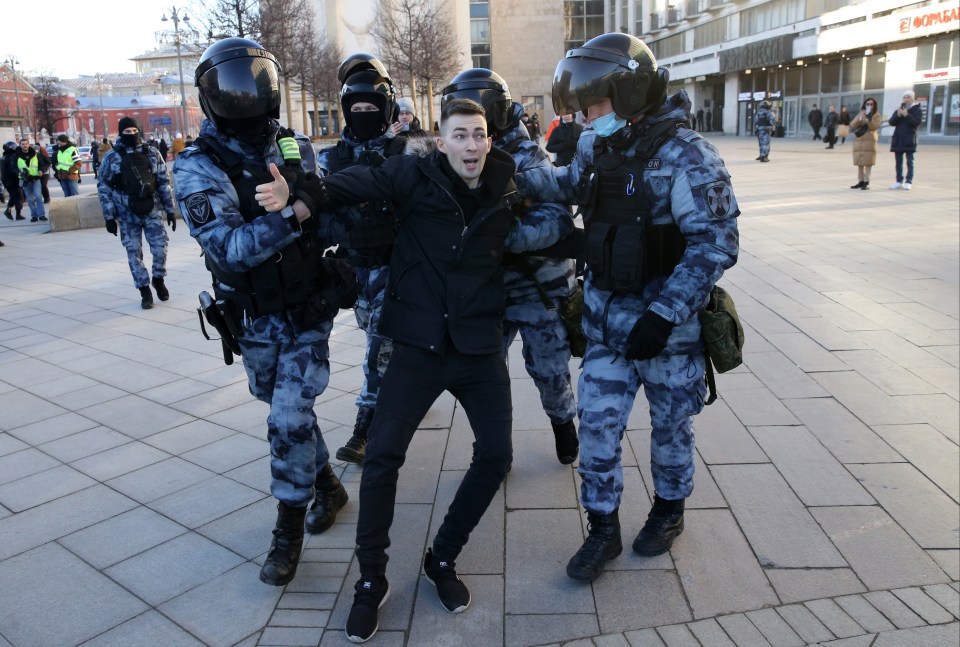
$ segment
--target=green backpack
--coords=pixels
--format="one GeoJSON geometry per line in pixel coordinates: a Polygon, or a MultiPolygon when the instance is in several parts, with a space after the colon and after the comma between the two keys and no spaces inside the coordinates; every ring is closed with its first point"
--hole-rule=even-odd
{"type": "Polygon", "coordinates": [[[717,399],[717,395],[714,372],[724,373],[740,365],[743,359],[744,332],[732,296],[717,285],[711,291],[708,304],[699,314],[706,353],[706,379],[709,389],[709,396],[705,404],[710,405],[717,399]]]}

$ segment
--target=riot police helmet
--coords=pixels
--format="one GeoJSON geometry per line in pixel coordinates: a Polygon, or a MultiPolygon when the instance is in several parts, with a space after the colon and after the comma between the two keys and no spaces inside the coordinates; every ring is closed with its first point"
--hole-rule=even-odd
{"type": "Polygon", "coordinates": [[[267,123],[268,118],[278,118],[281,99],[279,76],[281,68],[275,57],[256,42],[243,38],[226,38],[211,45],[202,53],[195,75],[195,84],[198,89],[200,105],[205,115],[219,127],[228,129],[245,123],[254,124],[258,127],[267,123]]]}
{"type": "Polygon", "coordinates": [[[338,70],[338,82],[342,86],[348,77],[357,72],[371,70],[377,72],[383,77],[389,79],[389,75],[385,66],[380,60],[370,54],[362,52],[358,52],[347,57],[341,64],[338,70]]]}
{"type": "Polygon", "coordinates": [[[766,101],[764,101],[760,103],[759,108],[764,110],[768,110],[771,108],[770,104],[766,101]]]}
{"type": "Polygon", "coordinates": [[[586,115],[588,107],[609,98],[615,113],[622,118],[631,119],[659,108],[665,100],[669,73],[665,68],[659,67],[653,53],[643,41],[632,35],[621,33],[607,33],[591,39],[578,48],[570,49],[559,63],[554,74],[552,93],[555,112],[561,114],[580,112],[586,115]]]}
{"type": "Polygon", "coordinates": [[[395,92],[391,79],[376,69],[365,69],[359,71],[355,71],[346,78],[341,88],[340,97],[340,103],[347,126],[356,131],[351,108],[356,102],[366,102],[374,105],[379,109],[382,127],[381,134],[396,119],[397,113],[395,92]]]}
{"type": "Polygon", "coordinates": [[[3,152],[10,152],[15,151],[18,147],[17,143],[13,141],[8,141],[3,144],[3,152]]]}
{"type": "Polygon", "coordinates": [[[517,127],[523,114],[523,108],[519,103],[513,102],[507,83],[500,75],[486,68],[475,68],[466,70],[455,76],[442,91],[441,108],[451,99],[470,99],[480,104],[485,110],[489,134],[504,133],[517,127]]]}

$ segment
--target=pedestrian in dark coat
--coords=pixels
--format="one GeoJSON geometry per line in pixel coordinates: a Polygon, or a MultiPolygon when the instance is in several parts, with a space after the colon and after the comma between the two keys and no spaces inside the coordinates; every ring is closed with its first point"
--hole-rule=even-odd
{"type": "Polygon", "coordinates": [[[704,121],[704,113],[703,108],[699,108],[696,112],[696,129],[699,131],[703,131],[705,126],[704,121]]]}
{"type": "Polygon", "coordinates": [[[546,150],[556,154],[555,166],[566,166],[572,161],[577,149],[577,143],[583,128],[574,119],[574,115],[562,115],[560,124],[553,129],[546,145],[546,150]]]}
{"type": "Polygon", "coordinates": [[[922,112],[920,104],[915,101],[915,95],[913,91],[907,91],[903,94],[901,106],[893,114],[889,120],[889,124],[895,127],[891,140],[891,151],[895,153],[896,175],[896,182],[889,188],[911,190],[914,172],[914,157],[917,145],[917,130],[922,120],[922,112]],[[903,172],[903,160],[905,156],[907,163],[907,172],[905,178],[903,172]]]}
{"type": "Polygon", "coordinates": [[[830,105],[828,113],[825,121],[826,135],[824,140],[828,144],[825,149],[833,149],[836,139],[836,132],[839,122],[839,116],[835,109],[835,105],[830,105]]]}
{"type": "Polygon", "coordinates": [[[823,125],[823,115],[815,103],[808,115],[808,122],[814,133],[813,140],[821,140],[820,129],[823,125]]]}
{"type": "Polygon", "coordinates": [[[846,106],[841,106],[841,110],[839,114],[838,123],[837,134],[841,144],[845,143],[845,139],[850,135],[850,128],[851,116],[846,106]]]}

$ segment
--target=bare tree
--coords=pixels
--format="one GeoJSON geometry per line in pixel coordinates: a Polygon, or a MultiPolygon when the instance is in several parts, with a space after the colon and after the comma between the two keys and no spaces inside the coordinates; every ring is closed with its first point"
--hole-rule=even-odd
{"type": "Polygon", "coordinates": [[[204,30],[208,39],[214,41],[229,37],[238,37],[247,38],[259,42],[262,32],[261,25],[260,0],[217,0],[213,2],[196,0],[193,4],[193,12],[204,24],[204,30]]]}
{"type": "Polygon", "coordinates": [[[427,101],[428,118],[427,127],[431,128],[434,121],[433,107],[434,81],[440,81],[439,90],[442,90],[443,84],[460,71],[461,53],[457,46],[457,40],[451,19],[445,8],[433,4],[427,12],[421,13],[417,21],[418,39],[420,43],[414,63],[415,74],[422,82],[421,86],[426,88],[425,94],[427,101]]]}
{"type": "Polygon", "coordinates": [[[292,127],[291,80],[299,77],[303,57],[301,49],[304,43],[312,42],[312,35],[303,29],[303,25],[309,22],[313,10],[306,0],[261,0],[261,44],[277,58],[282,68],[286,107],[287,125],[292,127]]]}
{"type": "Polygon", "coordinates": [[[417,89],[415,67],[416,53],[420,45],[417,41],[419,35],[417,25],[419,14],[428,9],[428,0],[380,0],[378,17],[374,27],[374,36],[381,54],[380,59],[387,67],[396,86],[402,91],[409,81],[409,94],[416,97],[417,89]]]}
{"type": "Polygon", "coordinates": [[[315,135],[323,134],[319,131],[319,102],[321,101],[326,105],[327,123],[331,131],[339,130],[333,122],[333,107],[338,104],[340,86],[337,77],[337,72],[343,57],[343,53],[340,47],[323,36],[314,36],[312,47],[312,54],[309,58],[309,66],[306,78],[306,83],[313,99],[315,119],[315,135]]]}
{"type": "MultiPolygon", "coordinates": [[[[60,79],[48,72],[40,72],[38,76],[30,80],[37,93],[33,96],[34,108],[34,113],[36,121],[35,132],[39,133],[43,128],[49,133],[57,132],[57,124],[68,118],[70,113],[64,109],[62,97],[66,96],[60,84],[60,79]]],[[[68,124],[63,124],[62,130],[66,132],[68,124]]]]}

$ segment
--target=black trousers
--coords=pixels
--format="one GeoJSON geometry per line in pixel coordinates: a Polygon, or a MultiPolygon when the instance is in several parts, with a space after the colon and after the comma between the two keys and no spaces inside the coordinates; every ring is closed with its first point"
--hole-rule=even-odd
{"type": "Polygon", "coordinates": [[[393,354],[382,381],[374,416],[369,432],[360,487],[356,553],[362,577],[384,576],[386,571],[389,531],[393,521],[398,475],[414,433],[429,409],[444,390],[448,391],[459,401],[468,417],[475,438],[472,460],[433,542],[434,554],[447,561],[455,561],[504,479],[512,459],[512,407],[509,376],[501,353],[486,355],[465,355],[451,349],[442,357],[428,351],[395,342],[393,354]]]}

